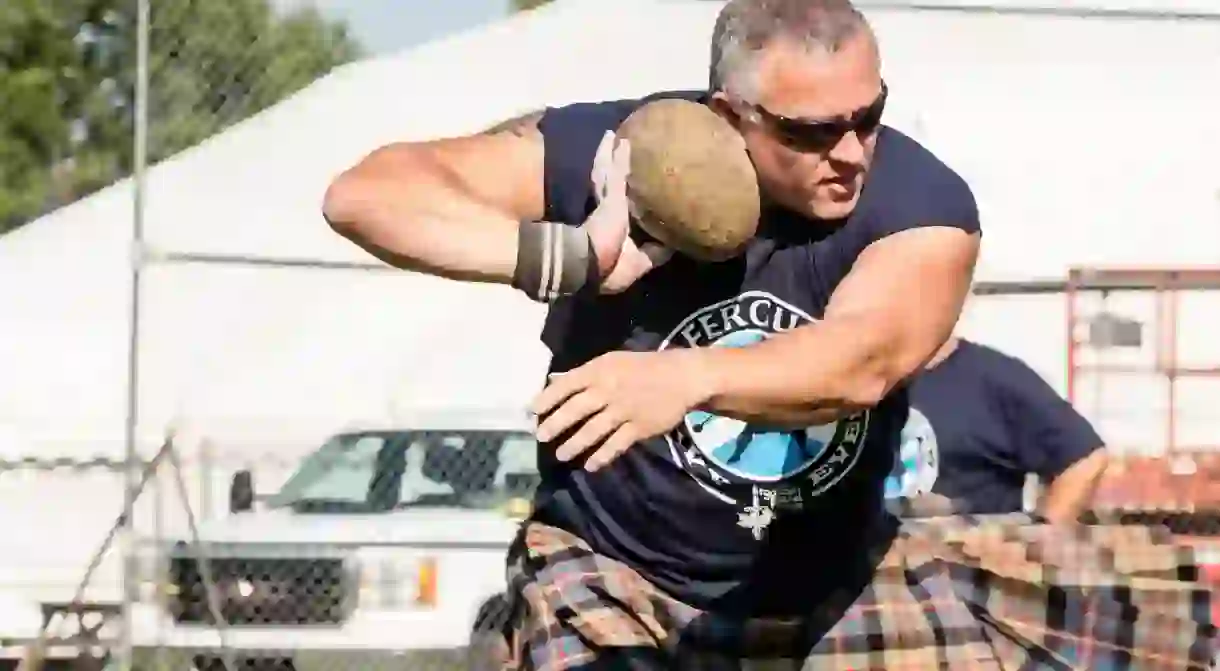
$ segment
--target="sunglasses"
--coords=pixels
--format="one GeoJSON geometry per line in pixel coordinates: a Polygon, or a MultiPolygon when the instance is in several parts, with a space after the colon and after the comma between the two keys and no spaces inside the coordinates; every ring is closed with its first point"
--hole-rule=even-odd
{"type": "Polygon", "coordinates": [[[888,88],[883,81],[878,97],[869,105],[846,116],[828,120],[819,120],[788,117],[772,113],[759,105],[753,104],[748,107],[758,115],[784,145],[799,151],[818,153],[824,152],[836,146],[848,132],[854,132],[861,137],[873,134],[880,126],[888,94],[888,88]]]}

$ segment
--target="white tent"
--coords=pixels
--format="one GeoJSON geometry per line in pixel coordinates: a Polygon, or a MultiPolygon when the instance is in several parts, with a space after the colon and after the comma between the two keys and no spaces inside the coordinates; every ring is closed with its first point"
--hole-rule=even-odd
{"type": "MultiPolygon", "coordinates": [[[[1220,70],[1220,22],[1080,18],[878,8],[868,10],[882,39],[893,103],[890,122],[924,140],[969,178],[981,203],[988,233],[981,279],[1060,277],[1070,264],[1205,263],[1220,249],[1214,156],[1220,149],[1220,94],[1213,75],[1220,70]]],[[[163,251],[359,261],[364,254],[328,231],[317,210],[329,177],[383,142],[459,133],[550,103],[631,96],[659,89],[699,87],[705,80],[708,36],[719,2],[569,1],[394,56],[343,67],[289,100],[150,171],[146,230],[152,246],[163,251]]],[[[414,400],[497,402],[518,397],[537,383],[536,371],[545,357],[535,338],[540,312],[506,290],[466,287],[403,274],[171,264],[149,270],[143,315],[140,402],[143,429],[154,435],[173,419],[316,430],[414,400]],[[478,346],[479,360],[452,344],[455,333],[478,346]]],[[[37,435],[70,431],[89,441],[88,451],[118,453],[123,421],[131,184],[121,183],[0,239],[0,271],[10,291],[0,297],[0,370],[0,418],[37,435]]]]}

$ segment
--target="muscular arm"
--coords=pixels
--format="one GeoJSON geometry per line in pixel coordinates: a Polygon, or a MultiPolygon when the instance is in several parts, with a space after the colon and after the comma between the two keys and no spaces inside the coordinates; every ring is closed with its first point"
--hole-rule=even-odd
{"type": "Polygon", "coordinates": [[[899,382],[922,368],[951,333],[967,296],[979,248],[979,236],[957,228],[932,226],[899,231],[868,246],[836,290],[821,322],[797,328],[750,347],[697,349],[692,355],[702,359],[694,364],[706,383],[704,407],[719,414],[774,425],[806,426],[825,422],[875,406],[899,382]]]}
{"type": "Polygon", "coordinates": [[[544,206],[543,181],[544,141],[536,126],[541,114],[532,114],[499,125],[482,134],[420,143],[399,143],[380,148],[335,179],[326,193],[322,211],[331,228],[378,258],[397,267],[465,281],[510,283],[516,263],[519,222],[542,219],[544,206]]]}

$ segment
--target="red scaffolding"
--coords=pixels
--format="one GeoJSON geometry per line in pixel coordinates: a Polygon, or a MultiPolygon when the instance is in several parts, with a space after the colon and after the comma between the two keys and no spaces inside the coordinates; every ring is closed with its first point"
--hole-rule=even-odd
{"type": "Polygon", "coordinates": [[[1213,444],[1181,446],[1178,435],[1178,382],[1184,378],[1215,378],[1220,382],[1220,365],[1183,365],[1179,353],[1179,325],[1181,317],[1181,292],[1220,290],[1220,269],[1188,268],[1164,269],[1078,268],[1070,271],[1066,286],[1067,396],[1074,403],[1080,402],[1080,377],[1089,375],[1102,384],[1107,376],[1143,375],[1161,377],[1165,383],[1164,451],[1168,456],[1182,448],[1214,448],[1213,444]],[[1151,362],[1136,363],[1107,360],[1106,350],[1113,349],[1108,342],[1098,343],[1090,337],[1082,337],[1083,327],[1096,332],[1099,318],[1109,317],[1108,298],[1116,292],[1146,292],[1152,294],[1154,307],[1148,339],[1152,350],[1151,362]],[[1091,312],[1081,303],[1085,293],[1095,294],[1099,299],[1091,312]],[[1081,356],[1091,351],[1092,357],[1081,356]]]}
{"type": "MultiPolygon", "coordinates": [[[[1122,383],[1138,377],[1149,378],[1156,384],[1145,387],[1163,395],[1160,403],[1153,404],[1161,437],[1142,437],[1152,444],[1129,445],[1134,453],[1119,449],[1098,498],[1099,507],[1132,511],[1160,510],[1187,513],[1220,509],[1220,436],[1182,440],[1179,412],[1182,380],[1213,379],[1220,383],[1220,363],[1183,362],[1181,348],[1184,294],[1220,290],[1220,268],[1080,268],[1071,270],[1064,289],[1066,313],[1067,397],[1098,424],[1105,411],[1101,390],[1107,388],[1125,389],[1122,383]],[[1126,322],[1121,310],[1111,311],[1114,296],[1139,294],[1143,299],[1140,317],[1126,322]],[[1135,358],[1121,354],[1137,349],[1149,355],[1135,358]],[[1097,407],[1091,408],[1083,401],[1092,393],[1097,407]]],[[[1220,384],[1205,393],[1216,395],[1217,418],[1220,418],[1220,384]]]]}

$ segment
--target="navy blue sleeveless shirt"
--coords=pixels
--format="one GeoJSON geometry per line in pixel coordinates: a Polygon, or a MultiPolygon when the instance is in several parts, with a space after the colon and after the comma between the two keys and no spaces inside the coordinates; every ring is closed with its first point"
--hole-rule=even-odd
{"type": "MultiPolygon", "coordinates": [[[[884,484],[893,464],[907,412],[906,392],[897,390],[870,412],[804,431],[778,431],[693,411],[672,434],[639,444],[596,473],[585,472],[581,462],[559,463],[553,456],[554,445],[543,445],[538,459],[543,478],[534,519],[575,533],[599,553],[625,563],[668,594],[695,607],[730,614],[775,616],[808,612],[838,584],[864,567],[864,533],[884,521],[884,484]]],[[[767,212],[759,233],[742,257],[722,263],[697,263],[679,255],[641,279],[623,294],[574,298],[552,306],[542,337],[553,354],[551,372],[564,372],[614,350],[651,351],[677,347],[742,346],[820,319],[833,291],[866,245],[893,233],[918,226],[947,225],[978,232],[978,218],[973,196],[963,180],[918,143],[894,130],[881,129],[874,162],[855,212],[844,222],[818,222],[780,211],[767,212]]],[[[616,129],[642,102],[659,97],[701,98],[699,93],[674,92],[639,100],[576,104],[547,110],[539,125],[545,140],[546,219],[579,226],[596,205],[590,177],[594,156],[605,131],[616,129]]]]}

